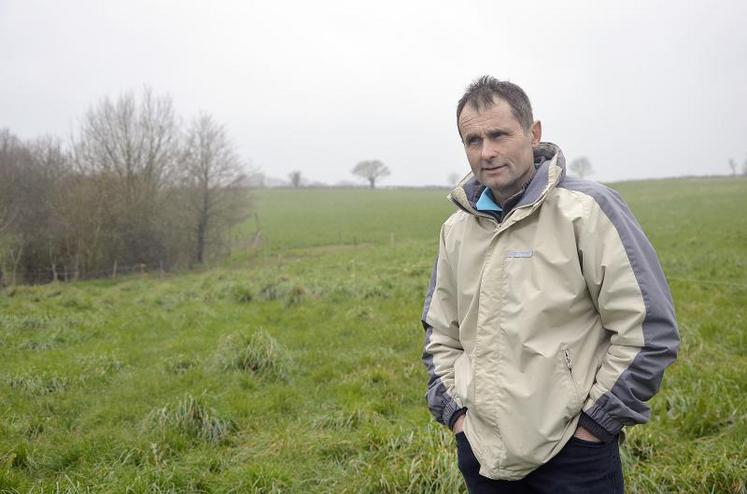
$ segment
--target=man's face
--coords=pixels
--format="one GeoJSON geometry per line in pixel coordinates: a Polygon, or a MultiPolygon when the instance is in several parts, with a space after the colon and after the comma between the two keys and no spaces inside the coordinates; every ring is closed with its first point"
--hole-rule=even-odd
{"type": "Polygon", "coordinates": [[[505,100],[496,97],[493,105],[476,110],[470,105],[465,105],[459,117],[458,124],[469,163],[474,174],[480,183],[491,189],[496,200],[501,202],[518,192],[531,175],[533,170],[533,146],[539,144],[541,136],[541,125],[539,121],[535,122],[528,131],[524,130],[519,122],[514,116],[510,106],[505,100]]]}

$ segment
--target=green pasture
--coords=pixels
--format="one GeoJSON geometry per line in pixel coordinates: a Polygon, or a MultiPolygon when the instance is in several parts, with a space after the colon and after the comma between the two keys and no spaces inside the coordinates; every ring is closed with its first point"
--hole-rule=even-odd
{"type": "MultiPolygon", "coordinates": [[[[141,275],[79,283],[7,288],[0,292],[0,493],[463,493],[451,434],[432,422],[423,399],[427,377],[420,360],[423,331],[418,321],[441,222],[453,209],[442,190],[260,190],[253,195],[255,214],[236,230],[232,255],[223,265],[193,273],[141,275]]],[[[653,400],[650,424],[630,429],[623,450],[627,490],[631,493],[747,493],[747,179],[679,179],[614,184],[631,206],[658,251],[674,295],[683,342],[679,361],[667,372],[661,391],[653,400]]]]}
{"type": "Polygon", "coordinates": [[[440,228],[440,223],[456,208],[446,199],[446,189],[320,189],[289,189],[263,190],[253,196],[255,212],[237,232],[237,237],[241,239],[252,238],[259,229],[264,250],[279,253],[295,248],[304,248],[329,245],[355,245],[363,243],[380,245],[410,241],[432,243],[440,228]]]}

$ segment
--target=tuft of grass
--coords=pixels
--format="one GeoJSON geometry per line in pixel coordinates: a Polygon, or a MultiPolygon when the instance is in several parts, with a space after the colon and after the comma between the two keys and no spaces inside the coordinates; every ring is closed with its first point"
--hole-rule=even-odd
{"type": "Polygon", "coordinates": [[[117,373],[123,369],[125,365],[124,363],[112,355],[107,353],[102,354],[92,354],[81,358],[80,363],[85,376],[92,377],[107,378],[117,373]]]}
{"type": "Polygon", "coordinates": [[[25,442],[17,445],[14,449],[4,456],[2,463],[8,463],[12,468],[21,469],[25,469],[27,470],[33,468],[35,464],[28,446],[25,442]]]}
{"type": "Polygon", "coordinates": [[[18,331],[30,331],[44,329],[49,327],[54,322],[54,318],[46,314],[24,315],[0,314],[0,328],[18,331]]]}
{"type": "Polygon", "coordinates": [[[286,350],[269,334],[261,329],[248,336],[240,333],[233,333],[224,338],[218,351],[217,357],[224,370],[234,369],[251,372],[264,377],[284,379],[288,377],[291,360],[286,350]]]}
{"type": "Polygon", "coordinates": [[[376,418],[376,414],[364,409],[358,408],[353,411],[336,409],[326,411],[323,415],[315,417],[311,420],[310,424],[313,429],[329,429],[341,431],[348,431],[357,429],[364,424],[374,422],[376,418]]]}
{"type": "Polygon", "coordinates": [[[361,492],[375,494],[464,493],[465,489],[462,477],[457,467],[455,441],[452,433],[439,425],[431,423],[416,430],[400,430],[388,435],[373,432],[369,439],[376,451],[365,461],[353,461],[356,476],[360,477],[361,483],[348,492],[361,492]]]}
{"type": "Polygon", "coordinates": [[[252,290],[248,286],[242,285],[237,285],[233,287],[233,297],[236,302],[243,304],[249,303],[253,300],[254,296],[252,290]]]}
{"type": "Polygon", "coordinates": [[[22,391],[30,395],[34,395],[38,396],[63,391],[71,384],[71,380],[67,377],[50,375],[27,373],[19,373],[9,377],[7,383],[13,389],[22,391]]]}
{"type": "Polygon", "coordinates": [[[220,417],[215,410],[209,408],[199,399],[194,398],[191,394],[187,393],[176,403],[155,409],[149,414],[147,422],[162,432],[173,431],[192,438],[212,443],[219,443],[225,441],[236,429],[235,423],[231,420],[220,417]]]}
{"type": "Polygon", "coordinates": [[[359,305],[351,307],[346,313],[346,317],[350,319],[367,320],[373,319],[375,312],[376,311],[367,305],[359,305]]]}
{"type": "Polygon", "coordinates": [[[277,300],[280,296],[280,290],[278,284],[274,283],[268,283],[263,286],[259,293],[262,300],[268,301],[277,300]]]}
{"type": "Polygon", "coordinates": [[[199,359],[195,357],[179,354],[171,357],[167,357],[164,361],[164,367],[166,371],[171,374],[180,375],[185,373],[199,365],[199,359]]]}
{"type": "Polygon", "coordinates": [[[298,305],[302,303],[306,295],[306,291],[304,287],[300,285],[295,285],[288,290],[286,302],[286,306],[290,307],[298,305]]]}

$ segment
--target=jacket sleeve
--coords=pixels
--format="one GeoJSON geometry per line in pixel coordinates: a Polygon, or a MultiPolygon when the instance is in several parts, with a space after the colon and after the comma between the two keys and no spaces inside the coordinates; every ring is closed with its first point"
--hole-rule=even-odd
{"type": "Polygon", "coordinates": [[[658,390],[665,368],[675,360],[679,345],[679,339],[671,294],[654,249],[626,205],[614,191],[604,188],[596,191],[586,213],[579,237],[579,254],[587,287],[600,315],[603,326],[610,333],[610,344],[598,370],[588,398],[585,403],[579,423],[605,442],[610,440],[625,426],[649,421],[650,410],[646,403],[658,390]]]}
{"type": "Polygon", "coordinates": [[[454,362],[464,352],[459,339],[459,328],[456,304],[457,288],[451,267],[446,256],[445,241],[446,226],[442,226],[440,237],[439,253],[434,266],[426,296],[421,320],[425,331],[425,343],[422,358],[429,375],[426,397],[430,411],[437,421],[447,426],[451,427],[458,416],[464,413],[463,405],[454,392],[454,362]]]}

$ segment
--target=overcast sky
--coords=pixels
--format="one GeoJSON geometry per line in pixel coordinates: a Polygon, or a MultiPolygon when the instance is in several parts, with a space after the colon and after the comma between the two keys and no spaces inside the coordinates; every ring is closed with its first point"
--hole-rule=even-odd
{"type": "Polygon", "coordinates": [[[584,154],[592,161],[596,180],[608,181],[637,178],[728,173],[728,159],[747,160],[747,4],[744,0],[704,1],[405,1],[298,1],[68,0],[62,1],[0,0],[0,124],[24,139],[46,134],[69,136],[88,107],[102,98],[149,85],[158,94],[170,94],[179,115],[186,119],[204,109],[226,125],[241,156],[270,176],[284,178],[295,168],[309,179],[332,183],[351,179],[350,170],[361,159],[381,159],[393,172],[382,184],[397,185],[446,184],[449,174],[469,171],[455,127],[455,105],[468,82],[485,73],[520,84],[530,95],[536,118],[543,122],[543,139],[560,145],[569,161],[584,154]]]}

